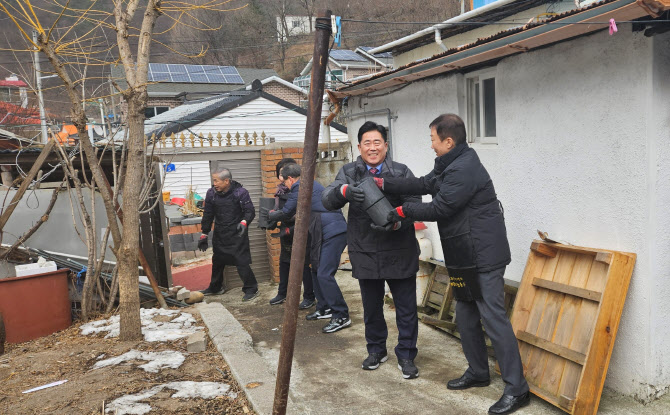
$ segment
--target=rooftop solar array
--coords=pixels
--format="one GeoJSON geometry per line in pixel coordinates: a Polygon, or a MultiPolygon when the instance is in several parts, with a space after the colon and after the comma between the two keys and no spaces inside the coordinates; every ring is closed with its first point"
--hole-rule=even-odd
{"type": "Polygon", "coordinates": [[[338,61],[358,61],[367,62],[368,60],[351,50],[330,50],[330,57],[338,61]]]}
{"type": "Polygon", "coordinates": [[[150,82],[194,83],[238,84],[244,84],[243,79],[235,67],[227,66],[205,65],[168,64],[158,63],[150,63],[148,77],[150,82]]]}

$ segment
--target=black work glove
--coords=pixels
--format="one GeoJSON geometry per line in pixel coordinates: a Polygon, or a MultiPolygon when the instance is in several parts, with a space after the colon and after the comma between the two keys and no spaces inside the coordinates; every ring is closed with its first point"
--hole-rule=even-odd
{"type": "Polygon", "coordinates": [[[387,232],[396,230],[400,228],[401,224],[401,222],[392,222],[384,226],[380,226],[375,224],[376,223],[371,223],[370,226],[372,230],[377,231],[387,232]]]}
{"type": "Polygon", "coordinates": [[[387,221],[392,222],[399,222],[406,217],[403,211],[402,206],[397,206],[399,207],[395,208],[388,213],[387,217],[387,221]]]}
{"type": "Polygon", "coordinates": [[[270,210],[268,214],[268,217],[269,221],[275,222],[280,221],[283,216],[283,212],[280,210],[270,210]]]}
{"type": "Polygon", "coordinates": [[[343,197],[344,197],[351,203],[361,204],[365,199],[365,195],[363,190],[355,185],[351,185],[345,184],[340,187],[340,191],[343,197]]]}
{"type": "Polygon", "coordinates": [[[204,234],[202,234],[199,240],[198,244],[198,248],[199,250],[204,252],[205,251],[208,249],[208,236],[204,234]]]}
{"type": "Polygon", "coordinates": [[[237,226],[237,232],[238,236],[243,236],[247,231],[247,224],[244,222],[240,222],[237,226]]]}

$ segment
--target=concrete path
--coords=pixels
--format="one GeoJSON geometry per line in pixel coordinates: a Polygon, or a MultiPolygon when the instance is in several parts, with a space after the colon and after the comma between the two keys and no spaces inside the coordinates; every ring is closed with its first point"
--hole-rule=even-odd
{"type": "MultiPolygon", "coordinates": [[[[448,391],[445,385],[447,380],[460,376],[467,366],[459,340],[445,333],[419,323],[419,354],[415,362],[420,370],[420,377],[413,380],[403,380],[393,350],[397,337],[394,311],[386,305],[385,313],[389,331],[389,360],[375,371],[362,371],[361,364],[366,355],[359,286],[348,271],[339,271],[337,278],[350,308],[352,326],[334,334],[324,334],[320,331],[326,321],[305,321],[306,310],[300,312],[297,331],[288,414],[350,414],[354,415],[369,414],[486,414],[488,409],[501,395],[504,386],[501,378],[494,373],[491,360],[492,385],[486,388],[476,388],[464,391],[448,391]]],[[[264,284],[260,287],[261,294],[250,303],[243,303],[241,289],[235,289],[221,296],[206,298],[211,304],[198,306],[215,343],[243,387],[252,382],[263,382],[261,386],[245,389],[255,410],[262,415],[271,414],[284,305],[270,306],[268,302],[276,293],[276,285],[264,284]]],[[[606,390],[601,401],[599,413],[617,415],[670,413],[670,398],[665,398],[644,406],[631,399],[606,390]]],[[[538,398],[533,397],[531,404],[517,414],[559,415],[565,413],[538,398]]]]}

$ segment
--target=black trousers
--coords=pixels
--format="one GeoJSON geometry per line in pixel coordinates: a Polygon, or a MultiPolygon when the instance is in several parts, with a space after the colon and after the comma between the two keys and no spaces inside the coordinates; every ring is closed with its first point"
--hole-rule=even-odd
{"type": "Polygon", "coordinates": [[[524,394],[529,388],[523,373],[523,368],[517,341],[504,307],[504,267],[492,271],[479,273],[478,277],[483,299],[470,302],[458,301],[456,307],[457,323],[461,339],[463,350],[469,365],[465,375],[469,378],[477,380],[484,380],[489,379],[489,366],[484,334],[482,330],[482,323],[492,343],[505,385],[504,394],[516,396],[524,394]]]}
{"type": "MultiPolygon", "coordinates": [[[[303,269],[302,281],[303,287],[303,298],[306,300],[314,300],[315,296],[311,272],[309,264],[304,264],[303,269]]],[[[278,288],[278,295],[286,297],[290,268],[290,262],[279,261],[279,274],[280,280],[278,288]]]]}
{"type": "MultiPolygon", "coordinates": [[[[212,258],[212,273],[209,288],[214,291],[219,291],[223,286],[223,277],[225,266],[232,263],[231,257],[227,255],[215,255],[212,258]]],[[[239,275],[243,283],[243,287],[242,289],[245,294],[254,292],[259,288],[254,274],[249,264],[238,264],[236,267],[239,275]]]]}
{"type": "Polygon", "coordinates": [[[398,330],[398,343],[394,350],[398,359],[414,359],[418,352],[417,348],[418,326],[416,291],[416,277],[401,279],[359,279],[364,312],[365,334],[368,353],[382,353],[386,351],[386,342],[388,335],[388,331],[383,311],[385,290],[384,283],[388,284],[392,294],[396,311],[396,323],[398,330]]]}
{"type": "Polygon", "coordinates": [[[317,270],[312,269],[314,291],[317,301],[317,309],[323,311],[329,308],[332,310],[332,318],[345,318],[349,317],[349,313],[348,306],[336,281],[335,276],[338,269],[342,253],[347,244],[346,233],[342,233],[322,242],[318,268],[317,270]]]}

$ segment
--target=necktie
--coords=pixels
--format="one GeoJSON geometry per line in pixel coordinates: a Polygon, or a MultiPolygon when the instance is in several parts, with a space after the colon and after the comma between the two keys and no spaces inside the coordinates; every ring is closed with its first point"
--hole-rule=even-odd
{"type": "Polygon", "coordinates": [[[372,168],[368,171],[372,174],[375,175],[379,173],[379,170],[375,168],[372,168]]]}

